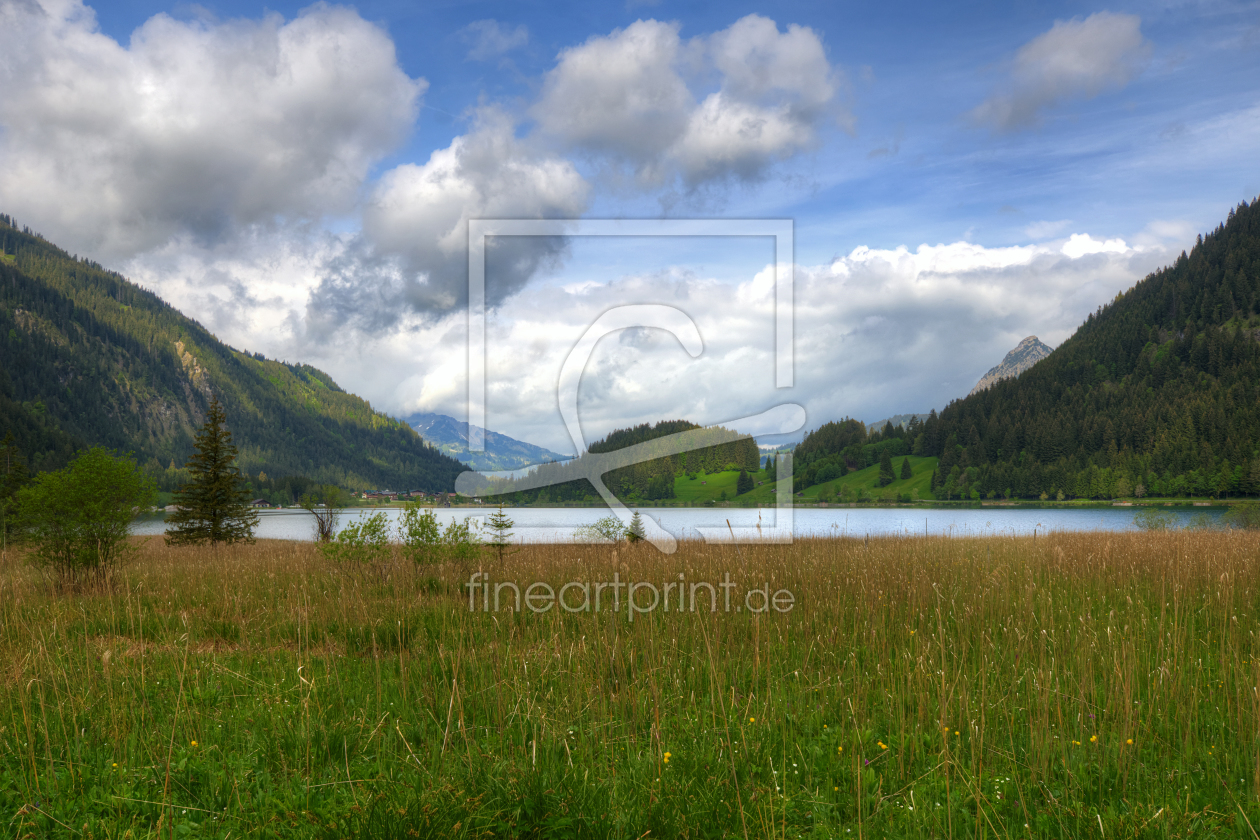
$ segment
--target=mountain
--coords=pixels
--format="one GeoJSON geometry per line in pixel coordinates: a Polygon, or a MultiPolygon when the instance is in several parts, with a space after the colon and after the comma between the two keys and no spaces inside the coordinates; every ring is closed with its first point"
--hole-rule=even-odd
{"type": "Polygon", "coordinates": [[[1096,311],[1052,354],[1015,379],[1006,379],[947,406],[938,417],[930,417],[913,443],[915,454],[941,456],[934,487],[939,495],[1050,497],[1107,498],[1118,496],[1211,496],[1260,493],[1260,203],[1244,203],[1228,213],[1228,219],[1164,269],[1156,271],[1096,311]]]}
{"type": "Polygon", "coordinates": [[[355,489],[378,488],[449,490],[465,466],[429,445],[405,423],[373,410],[367,402],[343,390],[326,374],[305,364],[289,364],[234,350],[155,295],[95,263],[72,256],[0,214],[0,435],[9,430],[35,470],[61,467],[77,449],[94,444],[133,453],[165,490],[177,483],[212,395],[223,403],[239,454],[238,463],[249,475],[302,476],[355,489]]]}
{"type": "Polygon", "coordinates": [[[492,471],[497,470],[514,470],[546,462],[566,460],[571,457],[488,430],[483,430],[485,452],[471,453],[468,449],[468,435],[469,425],[447,415],[432,413],[417,413],[406,418],[406,422],[418,433],[445,454],[476,470],[492,471]]]}
{"type": "Polygon", "coordinates": [[[988,388],[999,381],[1016,377],[1050,354],[1052,349],[1043,343],[1035,336],[1029,336],[1023,340],[1005,356],[1000,364],[990,369],[978,382],[969,394],[974,395],[988,388]]]}

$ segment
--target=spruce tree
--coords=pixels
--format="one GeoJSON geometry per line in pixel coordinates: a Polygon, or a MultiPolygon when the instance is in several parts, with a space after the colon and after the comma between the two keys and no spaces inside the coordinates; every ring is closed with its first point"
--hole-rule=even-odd
{"type": "Polygon", "coordinates": [[[737,495],[741,495],[751,491],[755,488],[755,482],[751,475],[745,470],[741,470],[737,479],[736,488],[737,495]]]}
{"type": "Polygon", "coordinates": [[[878,486],[882,487],[891,483],[895,477],[893,470],[889,448],[884,446],[881,453],[878,486]]]}
{"type": "Polygon", "coordinates": [[[185,465],[192,479],[175,494],[176,512],[168,518],[167,544],[181,544],[254,542],[253,532],[259,518],[250,504],[250,495],[245,478],[234,464],[237,450],[225,425],[225,413],[215,397],[211,403],[206,421],[197,435],[194,453],[185,465]]]}
{"type": "Polygon", "coordinates": [[[511,545],[511,539],[513,535],[510,529],[514,526],[514,521],[504,513],[501,503],[496,513],[491,514],[488,518],[488,529],[491,537],[484,543],[485,548],[496,553],[500,564],[502,564],[504,557],[511,545]]]}
{"type": "Polygon", "coordinates": [[[900,480],[906,480],[912,478],[912,470],[907,457],[903,458],[903,462],[900,469],[900,480]]]}
{"type": "Polygon", "coordinates": [[[632,543],[640,541],[646,538],[645,530],[640,513],[636,510],[633,515],[630,525],[626,530],[625,535],[628,541],[632,543]]]}

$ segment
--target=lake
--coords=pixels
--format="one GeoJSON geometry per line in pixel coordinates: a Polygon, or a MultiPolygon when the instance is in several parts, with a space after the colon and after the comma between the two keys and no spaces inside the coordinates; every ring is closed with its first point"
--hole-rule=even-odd
{"type": "MultiPolygon", "coordinates": [[[[1022,509],[989,507],[960,509],[879,507],[871,508],[826,507],[793,509],[793,533],[798,536],[850,536],[916,534],[953,535],[1028,535],[1053,531],[1134,531],[1133,517],[1138,507],[1022,509]]],[[[760,522],[766,529],[774,525],[774,508],[651,508],[640,511],[679,539],[699,539],[699,528],[754,527],[760,522]]],[[[516,542],[573,542],[575,529],[608,514],[607,510],[592,508],[505,508],[505,512],[515,523],[516,542]]],[[[256,536],[265,539],[314,540],[312,515],[300,510],[261,510],[256,536]]],[[[440,524],[467,517],[483,521],[495,508],[437,508],[436,513],[440,524]]],[[[1162,508],[1174,516],[1178,527],[1184,527],[1198,516],[1221,517],[1225,508],[1162,508]]],[[[160,535],[165,531],[164,514],[136,519],[131,530],[138,535],[160,535]]],[[[365,513],[370,514],[380,509],[347,509],[339,521],[341,526],[365,513]]],[[[392,523],[398,519],[400,508],[383,508],[392,523]]]]}

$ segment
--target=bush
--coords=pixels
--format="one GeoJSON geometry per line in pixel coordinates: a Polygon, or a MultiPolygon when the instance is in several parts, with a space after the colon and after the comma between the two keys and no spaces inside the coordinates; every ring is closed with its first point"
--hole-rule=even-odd
{"type": "Polygon", "coordinates": [[[1248,502],[1232,506],[1222,518],[1222,523],[1229,527],[1241,529],[1252,530],[1260,529],[1260,503],[1254,502],[1248,502]]]}
{"type": "Polygon", "coordinates": [[[474,559],[481,555],[481,540],[476,527],[473,523],[471,517],[466,517],[461,521],[451,521],[442,534],[442,547],[444,555],[453,560],[462,561],[474,559]]]}
{"type": "Polygon", "coordinates": [[[431,564],[440,561],[442,554],[442,535],[435,513],[431,508],[422,509],[419,503],[413,502],[407,504],[402,513],[399,524],[399,537],[402,544],[404,554],[417,564],[431,564]]]}
{"type": "Polygon", "coordinates": [[[369,564],[381,564],[388,559],[390,552],[389,531],[386,512],[380,511],[372,515],[362,514],[359,520],[348,525],[338,534],[335,540],[322,544],[321,548],[326,556],[339,561],[369,564]]]}
{"type": "Polygon", "coordinates": [[[1152,507],[1146,507],[1138,511],[1134,517],[1134,525],[1140,529],[1148,531],[1167,530],[1174,526],[1176,519],[1172,512],[1152,507]]]}
{"type": "Polygon", "coordinates": [[[587,542],[597,542],[618,543],[627,537],[627,529],[619,518],[615,514],[610,514],[589,525],[580,526],[574,530],[574,536],[578,541],[587,542]]]}
{"type": "Polygon", "coordinates": [[[52,568],[64,584],[75,584],[90,580],[103,581],[125,555],[136,550],[126,542],[130,520],[153,504],[156,490],[153,481],[138,469],[133,459],[113,456],[100,446],[79,453],[65,469],[40,475],[17,493],[19,515],[33,548],[32,558],[38,563],[52,568]]]}

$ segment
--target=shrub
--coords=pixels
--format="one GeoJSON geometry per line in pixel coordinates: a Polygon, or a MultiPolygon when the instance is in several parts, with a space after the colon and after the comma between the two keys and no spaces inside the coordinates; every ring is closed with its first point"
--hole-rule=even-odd
{"type": "Polygon", "coordinates": [[[435,513],[431,508],[422,509],[419,503],[411,502],[403,509],[399,523],[399,537],[402,544],[404,554],[417,564],[430,564],[438,562],[442,556],[442,535],[435,513]]]}
{"type": "Polygon", "coordinates": [[[1260,529],[1260,503],[1254,502],[1249,502],[1232,506],[1221,519],[1224,525],[1233,528],[1252,530],[1260,529]]]}
{"type": "Polygon", "coordinates": [[[65,469],[40,475],[19,491],[17,499],[19,514],[33,547],[33,559],[38,563],[52,568],[64,584],[74,584],[93,579],[101,582],[125,555],[136,550],[126,542],[130,520],[153,504],[155,489],[153,481],[142,473],[131,458],[115,457],[100,446],[79,453],[65,469]]]}
{"type": "Polygon", "coordinates": [[[1152,507],[1146,507],[1138,511],[1134,517],[1134,525],[1142,530],[1150,531],[1167,530],[1173,527],[1175,523],[1175,517],[1171,512],[1152,507]]]}
{"type": "Polygon", "coordinates": [[[576,528],[574,534],[576,540],[584,542],[599,542],[618,543],[627,537],[627,529],[620,519],[613,513],[599,519],[594,523],[576,528]]]}
{"type": "Polygon", "coordinates": [[[477,528],[470,517],[466,517],[461,521],[453,521],[447,525],[442,534],[442,546],[444,554],[452,560],[463,561],[474,559],[480,555],[481,543],[477,528]]]}
{"type": "Polygon", "coordinates": [[[371,515],[362,514],[359,520],[348,525],[338,534],[335,540],[322,544],[321,548],[327,556],[340,561],[379,565],[388,559],[390,552],[389,528],[386,514],[383,510],[371,515]]]}

